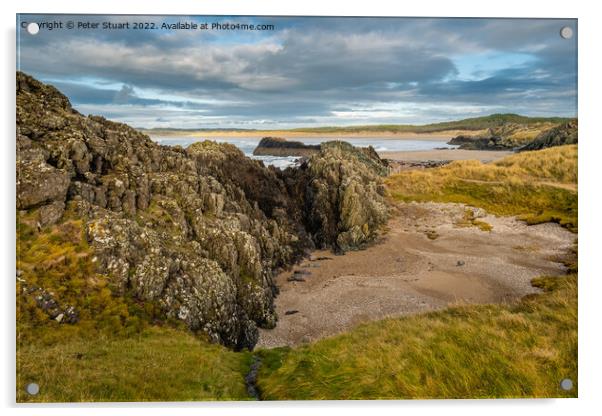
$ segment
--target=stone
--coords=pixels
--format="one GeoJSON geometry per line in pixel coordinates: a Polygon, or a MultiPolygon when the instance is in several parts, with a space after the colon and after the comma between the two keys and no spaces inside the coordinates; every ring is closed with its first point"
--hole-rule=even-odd
{"type": "Polygon", "coordinates": [[[20,154],[17,160],[17,173],[16,177],[17,191],[17,209],[25,209],[32,208],[38,205],[55,202],[55,201],[64,202],[70,182],[70,177],[67,171],[57,169],[45,162],[36,158],[27,160],[26,155],[20,154]]]}
{"type": "Polygon", "coordinates": [[[65,208],[65,203],[62,201],[55,201],[47,205],[44,205],[38,209],[38,221],[41,227],[45,227],[57,223],[62,216],[64,212],[65,208]]]}

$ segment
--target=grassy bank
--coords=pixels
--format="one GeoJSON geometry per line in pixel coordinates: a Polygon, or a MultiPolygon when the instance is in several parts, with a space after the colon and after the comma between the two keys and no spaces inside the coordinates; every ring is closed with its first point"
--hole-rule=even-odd
{"type": "Polygon", "coordinates": [[[483,208],[496,215],[517,215],[530,224],[554,221],[573,231],[577,230],[577,145],[569,145],[551,148],[539,151],[519,153],[490,164],[486,164],[476,161],[456,161],[440,168],[408,171],[393,175],[387,179],[387,186],[393,199],[401,201],[420,201],[457,202],[483,208]]]}
{"type": "Polygon", "coordinates": [[[182,330],[154,327],[150,327],[135,335],[125,336],[103,334],[96,336],[91,333],[86,335],[76,334],[69,328],[57,326],[53,328],[37,329],[42,338],[52,337],[61,341],[51,343],[30,341],[19,346],[17,353],[17,401],[22,402],[153,401],[248,400],[244,378],[251,361],[250,352],[236,353],[221,346],[210,344],[182,330]],[[40,395],[30,396],[25,391],[25,386],[33,381],[40,386],[40,395]],[[44,334],[48,331],[54,331],[52,335],[44,334]]]}
{"type": "Polygon", "coordinates": [[[259,387],[265,400],[304,399],[384,399],[534,397],[577,397],[577,386],[569,393],[560,389],[559,384],[564,377],[577,381],[577,277],[571,276],[536,279],[535,284],[545,288],[548,292],[526,298],[514,306],[492,305],[455,307],[437,312],[397,319],[391,319],[363,325],[348,333],[295,349],[262,350],[263,364],[259,376],[259,387]]]}

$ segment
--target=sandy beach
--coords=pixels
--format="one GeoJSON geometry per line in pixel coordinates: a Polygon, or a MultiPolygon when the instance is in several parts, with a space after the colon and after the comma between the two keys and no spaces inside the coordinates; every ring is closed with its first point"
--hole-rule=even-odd
{"type": "Polygon", "coordinates": [[[489,162],[497,160],[514,153],[510,151],[465,150],[461,149],[434,149],[436,150],[418,151],[379,152],[379,156],[385,159],[389,159],[399,161],[411,162],[428,161],[465,160],[478,160],[484,162],[489,162]]]}
{"type": "Polygon", "coordinates": [[[275,329],[260,331],[259,347],[291,346],[313,341],[349,330],[361,323],[390,317],[425,312],[460,303],[490,303],[511,302],[538,290],[529,284],[532,278],[542,275],[557,275],[566,272],[561,260],[566,255],[577,236],[558,225],[550,223],[528,226],[512,217],[494,217],[479,209],[474,212],[494,228],[489,232],[473,227],[466,228],[455,225],[467,208],[462,204],[408,203],[398,205],[397,215],[388,223],[389,230],[377,243],[365,250],[350,252],[338,257],[329,251],[317,251],[296,267],[277,276],[277,282],[280,292],[275,302],[279,320],[275,329]],[[304,281],[291,280],[292,275],[304,281]]]}

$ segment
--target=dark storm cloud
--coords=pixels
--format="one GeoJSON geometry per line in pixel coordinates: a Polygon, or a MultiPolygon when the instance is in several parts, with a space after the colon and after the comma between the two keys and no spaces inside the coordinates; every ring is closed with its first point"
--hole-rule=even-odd
{"type": "MultiPolygon", "coordinates": [[[[163,22],[216,20],[274,24],[277,30],[264,32],[220,31],[42,31],[38,36],[20,35],[20,66],[22,70],[58,86],[76,105],[137,124],[156,123],[173,126],[196,122],[197,126],[277,122],[283,125],[296,125],[309,123],[340,124],[375,122],[424,122],[454,118],[463,110],[478,115],[492,110],[530,114],[576,115],[576,37],[566,41],[559,36],[561,26],[570,25],[576,30],[576,21],[565,20],[342,18],[192,17],[148,17],[158,24],[163,22]]],[[[75,20],[108,21],[107,16],[70,17],[75,20]]],[[[21,16],[32,21],[51,20],[57,16],[21,16]]],[[[132,21],[132,17],[110,16],[112,22],[132,21]]]]}

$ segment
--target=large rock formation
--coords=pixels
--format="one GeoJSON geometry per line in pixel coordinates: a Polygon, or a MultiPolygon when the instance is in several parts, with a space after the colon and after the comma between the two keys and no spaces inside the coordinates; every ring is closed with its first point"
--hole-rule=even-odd
{"type": "Polygon", "coordinates": [[[389,168],[385,161],[381,160],[372,147],[358,149],[345,142],[335,141],[322,144],[320,152],[314,155],[297,169],[286,169],[293,178],[289,180],[290,194],[297,197],[300,205],[304,206],[306,228],[311,234],[316,246],[334,248],[337,252],[357,249],[374,240],[380,227],[386,222],[388,215],[387,205],[384,198],[385,190],[381,177],[388,173],[389,168]]]}
{"type": "Polygon", "coordinates": [[[320,145],[307,145],[298,141],[289,141],[282,138],[266,137],[261,139],[258,145],[253,152],[254,155],[281,156],[291,156],[308,157],[320,151],[320,145]]]}
{"type": "MultiPolygon", "coordinates": [[[[213,340],[235,348],[253,348],[258,336],[257,326],[272,328],[277,320],[272,301],[277,291],[273,281],[273,270],[293,264],[316,244],[346,250],[360,247],[374,238],[377,230],[387,217],[380,177],[387,169],[373,151],[355,149],[348,144],[336,143],[327,145],[299,170],[279,171],[247,158],[235,146],[210,142],[197,143],[186,149],[157,145],[147,136],[123,124],[111,122],[101,117],[80,115],[59,91],[22,73],[17,73],[17,209],[28,217],[37,218],[39,230],[62,222],[68,215],[82,221],[84,234],[94,254],[94,262],[99,278],[108,278],[116,296],[133,296],[137,301],[158,303],[166,316],[184,321],[190,329],[204,331],[213,340]]],[[[22,278],[27,281],[29,271],[24,271],[22,278]]]]}
{"type": "Polygon", "coordinates": [[[239,348],[253,346],[257,338],[257,326],[272,327],[276,321],[272,300],[275,292],[272,276],[272,269],[293,263],[312,244],[299,222],[302,216],[299,208],[289,205],[284,184],[274,172],[247,158],[233,146],[208,143],[186,149],[159,146],[144,135],[125,125],[108,121],[101,117],[85,117],[72,109],[66,97],[52,87],[45,85],[22,73],[17,74],[17,206],[19,210],[36,211],[42,227],[59,221],[67,204],[73,206],[78,216],[85,219],[85,233],[96,254],[99,273],[108,275],[120,294],[130,289],[139,300],[160,302],[166,314],[184,320],[192,330],[204,330],[215,341],[239,348]]]}
{"type": "Polygon", "coordinates": [[[562,124],[546,122],[530,124],[504,123],[495,127],[489,128],[485,134],[472,136],[466,135],[461,135],[454,138],[447,144],[458,145],[460,149],[477,150],[535,150],[561,144],[569,144],[576,143],[577,139],[577,120],[562,124]]]}
{"type": "Polygon", "coordinates": [[[569,144],[578,144],[578,122],[575,120],[543,132],[533,141],[519,149],[519,151],[538,150],[545,148],[569,144]]]}
{"type": "Polygon", "coordinates": [[[460,149],[473,150],[508,150],[512,148],[505,144],[503,138],[499,136],[488,135],[486,136],[474,136],[460,135],[450,140],[447,144],[454,145],[458,145],[460,149]]]}

